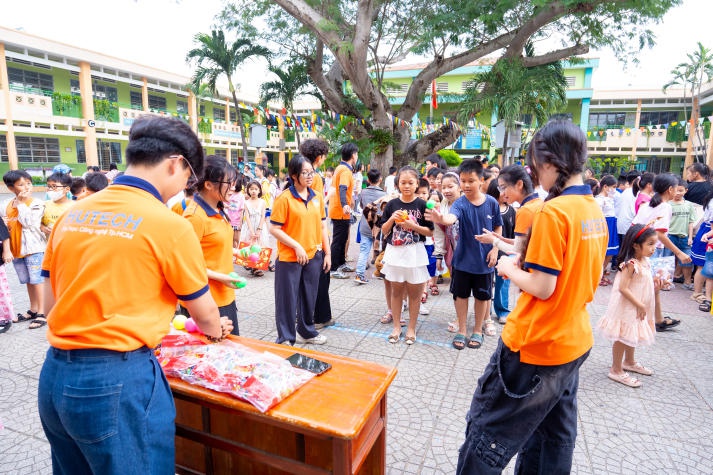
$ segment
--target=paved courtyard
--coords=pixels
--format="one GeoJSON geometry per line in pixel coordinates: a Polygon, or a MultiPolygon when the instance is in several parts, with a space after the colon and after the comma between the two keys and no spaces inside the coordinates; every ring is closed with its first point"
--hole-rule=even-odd
{"type": "MultiPolygon", "coordinates": [[[[581,371],[579,398],[579,433],[572,472],[582,474],[713,473],[713,342],[713,317],[698,310],[696,303],[688,299],[690,292],[678,289],[662,294],[665,312],[684,321],[677,329],[659,335],[655,346],[636,352],[639,359],[656,371],[653,377],[643,377],[643,388],[631,389],[606,379],[611,345],[600,338],[581,371]]],[[[428,298],[430,314],[419,319],[417,344],[409,347],[402,342],[393,346],[386,341],[391,326],[377,322],[385,310],[382,282],[375,280],[361,287],[351,280],[332,280],[331,303],[338,324],[323,331],[329,340],[320,350],[396,367],[399,372],[389,391],[387,473],[425,474],[454,473],[459,447],[464,439],[465,417],[476,382],[496,346],[496,337],[487,338],[482,349],[453,350],[446,326],[455,311],[446,285],[441,285],[442,295],[428,298]]],[[[37,412],[36,395],[39,373],[47,346],[44,330],[27,330],[28,323],[19,323],[0,338],[0,419],[5,427],[0,432],[0,474],[51,474],[50,450],[43,433],[37,412]]],[[[260,278],[248,277],[248,287],[237,291],[242,336],[270,341],[275,339],[273,292],[273,273],[260,278]]],[[[28,309],[27,295],[11,265],[7,271],[13,292],[16,312],[28,309]]],[[[594,323],[607,306],[610,287],[601,288],[589,308],[594,323]]]]}

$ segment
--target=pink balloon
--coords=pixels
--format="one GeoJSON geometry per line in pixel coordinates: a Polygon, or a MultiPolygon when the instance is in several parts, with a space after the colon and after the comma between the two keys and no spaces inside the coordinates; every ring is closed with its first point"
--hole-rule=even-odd
{"type": "Polygon", "coordinates": [[[252,263],[256,263],[258,262],[260,258],[259,254],[255,253],[251,253],[249,257],[249,261],[252,263]]]}
{"type": "Polygon", "coordinates": [[[199,331],[199,330],[195,322],[192,318],[188,318],[185,323],[184,326],[186,331],[190,333],[195,333],[199,331]]]}

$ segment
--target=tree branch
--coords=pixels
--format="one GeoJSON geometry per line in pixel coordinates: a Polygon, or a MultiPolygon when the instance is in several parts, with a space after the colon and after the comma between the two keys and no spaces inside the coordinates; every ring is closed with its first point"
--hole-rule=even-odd
{"type": "Polygon", "coordinates": [[[399,157],[395,157],[394,161],[404,165],[413,162],[417,163],[422,162],[424,158],[435,150],[439,150],[453,143],[461,134],[461,129],[455,122],[451,122],[441,127],[433,132],[410,144],[399,157]]]}
{"type": "Polygon", "coordinates": [[[574,56],[588,53],[590,49],[588,45],[574,45],[569,47],[558,50],[552,51],[542,55],[531,57],[526,57],[522,58],[523,64],[527,68],[551,63],[574,56]]]}
{"type": "Polygon", "coordinates": [[[300,0],[275,0],[276,3],[292,16],[307,27],[322,41],[327,44],[330,50],[337,51],[342,41],[340,37],[331,31],[326,31],[320,23],[328,22],[324,17],[305,2],[300,0]]]}

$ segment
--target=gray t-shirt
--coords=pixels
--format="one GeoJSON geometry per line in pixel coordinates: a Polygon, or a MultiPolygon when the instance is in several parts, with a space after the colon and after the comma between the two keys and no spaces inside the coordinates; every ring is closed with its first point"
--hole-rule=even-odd
{"type": "MultiPolygon", "coordinates": [[[[362,209],[367,205],[386,195],[386,194],[382,189],[377,186],[369,186],[362,190],[359,196],[360,204],[362,209]]],[[[371,236],[371,229],[368,224],[363,213],[359,225],[359,231],[362,236],[371,236]]]]}

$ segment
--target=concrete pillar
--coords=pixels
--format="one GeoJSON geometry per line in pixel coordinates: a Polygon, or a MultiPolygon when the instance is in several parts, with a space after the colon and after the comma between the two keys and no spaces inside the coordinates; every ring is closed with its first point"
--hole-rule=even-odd
{"type": "MultiPolygon", "coordinates": [[[[689,132],[686,152],[685,159],[684,169],[688,168],[693,162],[693,142],[695,135],[696,128],[698,125],[698,118],[699,100],[697,96],[694,96],[693,100],[693,104],[692,111],[689,123],[689,132]]],[[[686,118],[687,121],[690,118],[686,118]]]]}
{"type": "Polygon", "coordinates": [[[195,94],[191,91],[189,91],[188,101],[189,123],[193,131],[197,134],[198,132],[198,115],[197,100],[195,94]]]}
{"type": "Polygon", "coordinates": [[[99,166],[96,132],[94,125],[93,90],[92,89],[91,68],[89,63],[83,61],[79,63],[80,70],[79,75],[80,92],[82,103],[82,116],[84,125],[85,139],[84,137],[85,146],[86,166],[99,166]]]}
{"type": "Polygon", "coordinates": [[[13,101],[11,101],[8,74],[4,43],[0,43],[0,86],[3,87],[2,92],[4,97],[5,107],[5,122],[7,131],[6,136],[7,147],[9,162],[9,168],[16,171],[19,167],[12,115],[12,109],[13,101]]]}
{"type": "Polygon", "coordinates": [[[632,131],[632,150],[631,159],[636,160],[637,153],[638,139],[640,137],[641,133],[639,129],[640,125],[640,118],[642,107],[642,100],[640,97],[637,102],[637,107],[635,117],[634,129],[632,131]]]}
{"type": "Polygon", "coordinates": [[[588,129],[588,123],[590,110],[590,106],[591,98],[583,98],[581,103],[580,120],[580,127],[582,131],[586,133],[588,129]]]}
{"type": "Polygon", "coordinates": [[[148,82],[146,77],[142,78],[142,107],[144,112],[149,112],[148,88],[148,82]]]}
{"type": "Polygon", "coordinates": [[[708,139],[707,152],[707,163],[710,168],[713,164],[713,120],[711,120],[711,126],[708,139]]]}

